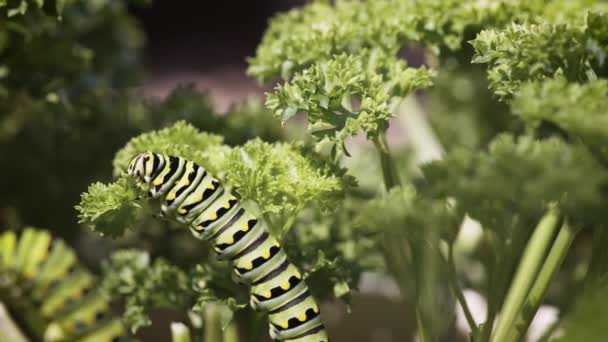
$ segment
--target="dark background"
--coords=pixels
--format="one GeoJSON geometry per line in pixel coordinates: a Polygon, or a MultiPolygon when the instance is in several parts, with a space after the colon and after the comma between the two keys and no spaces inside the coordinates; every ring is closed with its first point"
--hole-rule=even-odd
{"type": "Polygon", "coordinates": [[[177,84],[195,84],[198,89],[209,91],[218,110],[225,111],[231,103],[251,95],[261,96],[268,87],[262,87],[254,80],[246,76],[246,58],[254,55],[257,46],[273,14],[304,4],[305,0],[221,1],[182,1],[178,2],[165,0],[142,6],[131,5],[129,10],[140,20],[147,37],[146,46],[143,52],[143,61],[146,71],[142,86],[145,96],[161,98],[168,94],[177,84]]]}
{"type": "Polygon", "coordinates": [[[164,0],[145,6],[131,6],[131,12],[139,18],[148,37],[145,53],[145,62],[152,70],[170,68],[177,65],[198,70],[209,70],[217,66],[234,65],[245,66],[245,57],[253,55],[270,18],[274,13],[287,10],[295,6],[305,4],[304,0],[211,1],[172,1],[164,0]]]}

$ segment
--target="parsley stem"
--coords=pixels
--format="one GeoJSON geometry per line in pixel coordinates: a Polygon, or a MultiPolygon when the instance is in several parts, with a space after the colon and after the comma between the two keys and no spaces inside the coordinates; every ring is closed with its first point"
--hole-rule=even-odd
{"type": "Polygon", "coordinates": [[[224,328],[223,333],[223,342],[239,342],[239,338],[238,329],[236,321],[233,320],[224,328]]]}
{"type": "Polygon", "coordinates": [[[477,325],[473,318],[472,314],[461,289],[458,283],[458,278],[455,265],[453,254],[453,244],[450,244],[448,248],[448,260],[446,261],[449,272],[448,280],[453,291],[463,311],[468,324],[473,334],[475,334],[477,330],[477,325]]]}
{"type": "Polygon", "coordinates": [[[418,336],[420,340],[420,342],[432,342],[432,339],[427,332],[427,329],[425,328],[421,313],[419,308],[417,308],[416,311],[416,320],[417,324],[418,336]]]}
{"type": "Polygon", "coordinates": [[[512,332],[507,341],[520,341],[525,334],[529,326],[542,302],[552,280],[561,266],[563,261],[566,256],[570,246],[577,234],[578,229],[572,227],[565,221],[562,226],[535,282],[529,294],[523,307],[514,323],[512,332]]]}
{"type": "Polygon", "coordinates": [[[494,342],[504,342],[513,325],[516,317],[522,308],[531,287],[540,269],[547,250],[557,227],[557,223],[559,216],[557,209],[551,208],[545,215],[538,224],[529,241],[524,252],[519,266],[513,279],[502,308],[500,316],[495,330],[491,340],[494,342]]]}
{"type": "Polygon", "coordinates": [[[382,132],[374,141],[375,146],[379,154],[385,187],[387,191],[395,187],[400,185],[400,181],[397,174],[394,161],[390,153],[386,140],[385,132],[382,132]]]}
{"type": "Polygon", "coordinates": [[[204,326],[203,324],[204,332],[204,342],[217,342],[222,341],[222,334],[220,312],[219,308],[216,304],[210,303],[206,305],[204,313],[204,326]]]}

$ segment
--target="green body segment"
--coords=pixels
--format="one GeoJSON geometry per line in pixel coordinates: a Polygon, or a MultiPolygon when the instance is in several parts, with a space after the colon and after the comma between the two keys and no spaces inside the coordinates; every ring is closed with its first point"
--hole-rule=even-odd
{"type": "Polygon", "coordinates": [[[297,268],[289,262],[278,241],[272,237],[264,223],[242,207],[238,198],[224,188],[216,179],[197,164],[179,157],[163,155],[151,152],[145,152],[135,157],[129,165],[128,173],[146,187],[149,196],[161,201],[160,209],[163,215],[187,225],[195,237],[209,241],[220,259],[232,260],[236,280],[251,285],[251,305],[254,309],[269,312],[270,334],[273,339],[282,341],[323,342],[329,341],[319,314],[319,308],[297,268]]]}
{"type": "MultiPolygon", "coordinates": [[[[7,284],[1,282],[0,286],[20,287],[20,297],[16,301],[27,301],[39,317],[43,324],[43,328],[38,338],[47,342],[62,341],[99,341],[116,342],[129,340],[125,327],[120,321],[111,317],[109,303],[95,291],[96,279],[90,272],[80,265],[74,252],[61,240],[53,239],[49,232],[29,227],[24,229],[19,238],[14,232],[5,232],[0,235],[0,277],[5,274],[11,274],[11,282],[7,284]]],[[[5,302],[10,303],[11,297],[5,302]]]]}

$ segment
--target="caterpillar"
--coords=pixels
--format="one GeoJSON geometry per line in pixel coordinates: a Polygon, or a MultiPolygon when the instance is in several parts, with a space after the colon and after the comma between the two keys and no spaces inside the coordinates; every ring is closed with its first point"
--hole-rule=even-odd
{"type": "Polygon", "coordinates": [[[95,289],[96,278],[84,267],[80,264],[73,250],[60,239],[53,239],[48,231],[27,227],[19,237],[15,232],[7,231],[0,235],[0,293],[9,305],[17,306],[14,311],[29,310],[35,314],[35,319],[29,314],[30,332],[37,339],[51,342],[60,341],[98,342],[124,342],[129,340],[125,328],[120,320],[112,317],[109,304],[95,289]]]}
{"type": "Polygon", "coordinates": [[[327,342],[328,338],[319,314],[319,308],[297,268],[288,260],[279,243],[269,232],[265,224],[241,206],[238,198],[222,186],[219,181],[198,164],[180,157],[164,155],[152,152],[144,152],[134,157],[129,164],[127,173],[146,188],[148,197],[160,200],[160,208],[162,216],[168,217],[188,226],[196,238],[210,241],[219,259],[232,261],[234,277],[236,281],[251,285],[250,306],[255,310],[267,312],[269,321],[269,332],[272,339],[281,341],[316,342],[327,342]]]}

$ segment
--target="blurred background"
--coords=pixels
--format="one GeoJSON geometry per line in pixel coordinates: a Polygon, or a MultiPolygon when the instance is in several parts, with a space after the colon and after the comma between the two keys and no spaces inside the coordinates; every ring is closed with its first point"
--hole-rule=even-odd
{"type": "Polygon", "coordinates": [[[254,2],[250,1],[239,3],[217,1],[209,2],[191,2],[178,5],[169,1],[155,1],[152,5],[142,6],[130,5],[129,10],[139,20],[146,35],[146,41],[142,56],[144,67],[144,76],[142,89],[147,96],[161,98],[169,93],[177,84],[194,84],[197,88],[209,91],[213,102],[220,111],[228,109],[229,105],[250,95],[263,96],[264,88],[260,87],[256,81],[244,74],[247,67],[246,58],[253,56],[270,18],[274,14],[305,3],[303,0],[265,0],[254,2]]]}

